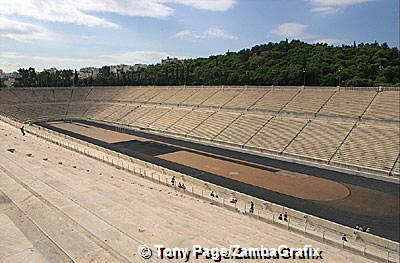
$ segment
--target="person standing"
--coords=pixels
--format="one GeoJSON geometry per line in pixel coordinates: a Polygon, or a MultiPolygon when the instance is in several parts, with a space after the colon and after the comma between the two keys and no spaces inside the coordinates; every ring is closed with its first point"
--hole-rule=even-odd
{"type": "Polygon", "coordinates": [[[251,201],[250,206],[249,213],[254,213],[254,205],[253,201],[251,201]]]}
{"type": "Polygon", "coordinates": [[[21,127],[21,132],[24,137],[26,135],[24,130],[24,126],[21,127]]]}
{"type": "Polygon", "coordinates": [[[173,176],[171,180],[172,187],[173,186],[175,186],[175,176],[173,176]]]}

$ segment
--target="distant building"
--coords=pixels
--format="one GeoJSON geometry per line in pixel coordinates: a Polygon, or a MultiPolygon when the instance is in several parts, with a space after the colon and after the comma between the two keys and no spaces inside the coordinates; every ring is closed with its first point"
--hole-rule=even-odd
{"type": "Polygon", "coordinates": [[[166,59],[162,59],[161,62],[161,64],[165,64],[169,63],[181,61],[179,59],[174,57],[175,58],[170,58],[168,55],[166,59]]]}
{"type": "Polygon", "coordinates": [[[5,73],[1,68],[0,70],[0,79],[5,85],[9,87],[13,86],[16,80],[19,76],[20,75],[16,72],[10,73],[5,73]]]}
{"type": "Polygon", "coordinates": [[[93,78],[97,77],[98,73],[99,73],[99,69],[94,67],[87,67],[85,68],[81,68],[78,73],[78,77],[81,79],[84,79],[92,77],[93,78]]]}
{"type": "Polygon", "coordinates": [[[110,73],[117,74],[123,72],[127,72],[131,70],[136,71],[139,69],[137,68],[143,68],[148,66],[144,64],[136,64],[132,66],[133,65],[128,65],[122,64],[120,65],[114,65],[110,66],[110,73]]]}
{"type": "MultiPolygon", "coordinates": [[[[141,64],[129,65],[121,64],[119,65],[113,65],[109,66],[110,70],[110,73],[115,74],[119,74],[122,72],[127,72],[131,70],[136,71],[140,68],[144,68],[148,66],[145,64],[141,64]]],[[[91,67],[87,67],[85,68],[81,68],[78,73],[78,77],[81,79],[84,79],[92,77],[92,78],[96,78],[100,71],[100,68],[91,67]]]]}
{"type": "Polygon", "coordinates": [[[114,65],[110,66],[110,73],[116,74],[122,72],[126,72],[130,70],[132,66],[128,65],[120,64],[122,65],[114,65]]]}

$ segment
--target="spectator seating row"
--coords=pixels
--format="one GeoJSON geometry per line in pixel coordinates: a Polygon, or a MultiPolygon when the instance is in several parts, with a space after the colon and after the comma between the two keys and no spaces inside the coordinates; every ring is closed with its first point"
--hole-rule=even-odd
{"type": "Polygon", "coordinates": [[[332,160],[334,162],[372,168],[381,171],[390,171],[393,167],[399,152],[400,138],[399,130],[391,127],[387,127],[365,124],[360,124],[353,130],[338,152],[332,160]]]}
{"type": "Polygon", "coordinates": [[[386,121],[399,121],[400,108],[399,103],[399,91],[384,90],[380,92],[376,89],[357,89],[335,88],[263,87],[203,87],[199,86],[187,87],[172,86],[174,87],[103,87],[81,88],[34,88],[0,89],[0,103],[22,103],[37,102],[46,103],[61,102],[65,103],[74,102],[124,102],[132,104],[186,105],[192,107],[209,107],[247,111],[280,113],[289,113],[295,115],[314,115],[318,117],[345,118],[386,121]]]}

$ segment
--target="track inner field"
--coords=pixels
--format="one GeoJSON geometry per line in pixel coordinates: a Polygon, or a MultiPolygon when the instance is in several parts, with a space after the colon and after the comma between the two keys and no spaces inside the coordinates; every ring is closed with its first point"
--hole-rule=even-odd
{"type": "Polygon", "coordinates": [[[187,166],[228,178],[267,189],[306,200],[325,201],[338,200],[346,198],[350,193],[349,189],[342,184],[333,181],[312,176],[297,174],[286,171],[271,172],[265,170],[214,158],[200,154],[186,151],[178,151],[176,152],[159,155],[157,157],[187,166]],[[317,187],[310,188],[310,184],[317,187]]]}
{"type": "Polygon", "coordinates": [[[131,131],[127,134],[115,132],[105,125],[84,121],[70,123],[49,123],[46,127],[113,149],[140,159],[178,171],[209,182],[213,183],[266,200],[270,201],[343,224],[351,226],[361,224],[370,226],[374,233],[395,240],[399,240],[398,232],[399,215],[399,200],[396,187],[391,184],[370,179],[366,182],[366,178],[357,178],[353,175],[347,175],[316,168],[306,168],[294,169],[289,165],[276,165],[276,161],[265,160],[261,162],[259,156],[245,156],[225,150],[216,150],[211,147],[200,146],[168,138],[131,131]]]}

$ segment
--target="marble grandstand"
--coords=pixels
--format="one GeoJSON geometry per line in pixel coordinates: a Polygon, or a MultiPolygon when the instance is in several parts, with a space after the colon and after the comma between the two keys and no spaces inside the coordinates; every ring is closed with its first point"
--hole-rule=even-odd
{"type": "Polygon", "coordinates": [[[362,173],[396,177],[400,176],[399,143],[400,134],[399,121],[400,88],[289,87],[211,86],[175,86],[161,87],[132,87],[41,88],[24,88],[0,89],[0,114],[25,122],[61,119],[83,119],[112,124],[183,139],[220,146],[234,148],[266,155],[303,161],[333,168],[346,169],[362,173]]]}

